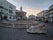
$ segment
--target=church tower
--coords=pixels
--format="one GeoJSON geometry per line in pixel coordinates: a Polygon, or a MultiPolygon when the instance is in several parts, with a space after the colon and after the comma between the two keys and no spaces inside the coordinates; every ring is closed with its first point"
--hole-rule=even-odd
{"type": "Polygon", "coordinates": [[[22,9],[22,5],[20,8],[20,11],[24,11],[22,9]]]}

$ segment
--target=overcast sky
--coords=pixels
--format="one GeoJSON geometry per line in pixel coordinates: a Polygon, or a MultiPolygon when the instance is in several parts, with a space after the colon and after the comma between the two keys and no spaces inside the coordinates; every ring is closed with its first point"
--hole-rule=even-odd
{"type": "Polygon", "coordinates": [[[49,6],[53,4],[53,0],[6,0],[13,4],[18,8],[16,9],[19,9],[21,5],[23,8],[23,10],[27,12],[27,16],[32,14],[35,15],[39,12],[43,10],[47,10],[49,6]]]}

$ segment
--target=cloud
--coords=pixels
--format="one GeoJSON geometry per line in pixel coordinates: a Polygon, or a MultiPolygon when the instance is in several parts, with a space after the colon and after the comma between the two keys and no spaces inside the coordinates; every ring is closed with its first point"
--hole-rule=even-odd
{"type": "Polygon", "coordinates": [[[25,11],[27,12],[26,16],[32,15],[36,15],[34,16],[38,15],[36,14],[43,10],[39,9],[35,9],[31,8],[26,8],[25,11]]]}

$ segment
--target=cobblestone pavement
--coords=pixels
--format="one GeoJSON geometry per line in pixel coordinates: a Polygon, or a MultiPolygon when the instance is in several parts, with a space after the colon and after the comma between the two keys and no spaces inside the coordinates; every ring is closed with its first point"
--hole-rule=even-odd
{"type": "Polygon", "coordinates": [[[0,40],[48,40],[46,35],[40,34],[30,34],[26,32],[26,29],[19,29],[7,28],[0,28],[0,40]]]}
{"type": "Polygon", "coordinates": [[[41,34],[30,34],[26,32],[26,29],[21,29],[9,28],[0,27],[0,40],[53,40],[53,36],[51,35],[53,35],[51,30],[53,30],[49,27],[53,27],[51,25],[47,24],[46,23],[46,27],[48,31],[47,35],[41,34]]]}

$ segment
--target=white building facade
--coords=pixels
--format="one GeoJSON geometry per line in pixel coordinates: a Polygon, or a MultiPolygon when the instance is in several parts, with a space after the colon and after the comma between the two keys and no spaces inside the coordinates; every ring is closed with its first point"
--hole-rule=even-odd
{"type": "Polygon", "coordinates": [[[42,11],[36,15],[38,15],[38,17],[43,17],[47,18],[48,12],[47,14],[48,10],[44,10],[42,11]]]}
{"type": "Polygon", "coordinates": [[[49,21],[53,22],[53,3],[49,8],[49,13],[48,11],[49,15],[48,13],[50,20],[49,21]]]}
{"type": "Polygon", "coordinates": [[[7,1],[5,0],[0,0],[0,14],[3,13],[2,15],[3,19],[6,19],[11,21],[12,20],[16,20],[16,12],[15,14],[16,10],[16,6],[15,6],[7,1]]]}
{"type": "Polygon", "coordinates": [[[47,21],[48,17],[48,10],[44,10],[37,14],[37,17],[39,17],[39,19],[43,21],[44,20],[46,19],[47,21]]]}

